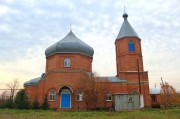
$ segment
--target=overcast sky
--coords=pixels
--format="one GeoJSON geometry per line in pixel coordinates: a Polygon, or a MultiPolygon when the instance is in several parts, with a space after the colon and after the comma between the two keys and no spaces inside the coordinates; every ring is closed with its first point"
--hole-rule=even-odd
{"type": "Polygon", "coordinates": [[[0,0],[0,77],[0,88],[4,88],[7,83],[12,81],[17,78],[21,82],[21,86],[25,82],[33,78],[39,77],[45,70],[45,56],[44,52],[47,47],[60,40],[70,31],[70,25],[71,23],[72,30],[78,38],[85,42],[94,48],[93,67],[93,71],[97,72],[100,76],[116,76],[115,47],[114,43],[123,22],[122,15],[124,11],[124,5],[126,5],[126,11],[129,15],[128,20],[141,39],[142,50],[144,62],[144,70],[149,72],[150,87],[154,87],[156,82],[158,87],[161,81],[161,77],[172,85],[178,90],[180,91],[180,26],[180,0],[109,0],[51,0],[0,0]]]}

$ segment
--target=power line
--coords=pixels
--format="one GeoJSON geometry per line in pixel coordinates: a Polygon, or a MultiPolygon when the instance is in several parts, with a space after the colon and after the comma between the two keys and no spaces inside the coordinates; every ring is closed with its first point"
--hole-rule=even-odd
{"type": "MultiPolygon", "coordinates": [[[[10,89],[0,89],[1,90],[12,90],[10,89]]],[[[23,90],[21,89],[13,89],[16,90],[23,90]]]]}

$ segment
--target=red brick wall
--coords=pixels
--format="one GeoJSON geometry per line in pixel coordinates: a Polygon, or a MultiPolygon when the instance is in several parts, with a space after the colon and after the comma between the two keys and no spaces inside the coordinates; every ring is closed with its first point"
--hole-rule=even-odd
{"type": "Polygon", "coordinates": [[[28,97],[31,102],[33,102],[37,94],[37,86],[26,86],[25,89],[27,93],[28,97]]]}
{"type": "Polygon", "coordinates": [[[151,100],[149,93],[149,85],[148,76],[148,72],[145,72],[143,66],[143,62],[141,46],[141,40],[140,40],[135,37],[126,37],[116,40],[115,44],[116,48],[116,53],[117,71],[117,75],[118,75],[120,79],[124,79],[128,80],[128,93],[139,92],[139,85],[138,72],[138,68],[137,59],[139,63],[140,78],[141,84],[141,94],[143,94],[144,98],[145,106],[150,106],[151,100]],[[129,41],[133,41],[134,43],[135,51],[133,52],[129,52],[128,43],[129,41]]]}
{"type": "Polygon", "coordinates": [[[39,102],[42,103],[43,101],[44,95],[45,97],[46,93],[49,99],[49,93],[51,90],[55,90],[56,92],[56,101],[49,101],[50,107],[51,108],[59,108],[60,106],[60,94],[58,91],[58,89],[62,86],[68,86],[72,88],[73,92],[71,92],[71,99],[72,107],[74,107],[75,106],[80,108],[85,107],[85,103],[81,101],[76,101],[76,92],[82,90],[81,86],[80,84],[84,77],[84,73],[83,72],[91,72],[92,70],[92,58],[90,57],[79,54],[73,54],[56,54],[46,58],[46,72],[43,80],[40,81],[37,86],[26,86],[25,89],[27,91],[30,98],[30,100],[32,103],[37,95],[37,97],[39,102]],[[66,58],[70,58],[71,60],[71,66],[69,67],[64,67],[64,59],[66,58]],[[78,72],[79,71],[80,71],[82,72],[78,72]]]}
{"type": "Polygon", "coordinates": [[[82,70],[91,72],[92,70],[92,58],[89,57],[84,55],[78,54],[70,53],[68,54],[56,54],[46,58],[46,72],[52,70],[70,70],[68,69],[73,70],[82,70]],[[66,58],[70,58],[71,60],[71,67],[64,67],[64,59],[66,58]]]}
{"type": "Polygon", "coordinates": [[[151,106],[154,107],[160,107],[161,105],[161,98],[160,94],[152,94],[149,96],[155,96],[157,100],[158,101],[154,102],[153,102],[151,97],[151,106]]]}
{"type": "Polygon", "coordinates": [[[143,71],[143,63],[142,58],[141,45],[141,41],[135,37],[124,37],[126,38],[121,38],[123,39],[116,40],[115,44],[116,50],[116,55],[117,69],[117,73],[119,73],[121,71],[132,71],[137,70],[137,58],[139,61],[139,65],[140,71],[143,71]],[[133,41],[134,43],[135,48],[135,52],[129,52],[128,47],[128,43],[129,41],[133,41]]]}

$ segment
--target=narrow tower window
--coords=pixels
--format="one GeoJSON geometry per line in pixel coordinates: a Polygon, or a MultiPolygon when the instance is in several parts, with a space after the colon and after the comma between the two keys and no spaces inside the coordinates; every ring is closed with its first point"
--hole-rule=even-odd
{"type": "Polygon", "coordinates": [[[129,41],[128,44],[129,52],[134,52],[135,50],[134,46],[134,42],[133,41],[129,41]]]}
{"type": "Polygon", "coordinates": [[[64,67],[70,67],[71,63],[71,60],[69,58],[65,58],[64,61],[64,67]]]}

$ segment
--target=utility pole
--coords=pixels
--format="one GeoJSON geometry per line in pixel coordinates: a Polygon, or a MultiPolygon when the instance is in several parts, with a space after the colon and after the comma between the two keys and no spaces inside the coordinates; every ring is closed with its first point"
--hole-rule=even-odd
{"type": "Polygon", "coordinates": [[[141,98],[140,100],[141,94],[141,89],[140,76],[139,66],[139,62],[137,58],[137,64],[138,72],[138,76],[139,88],[139,108],[142,108],[140,107],[141,105],[141,98]]]}
{"type": "Polygon", "coordinates": [[[139,62],[137,58],[137,63],[138,71],[138,75],[139,87],[139,92],[141,95],[141,88],[140,77],[139,64],[139,62]]]}

